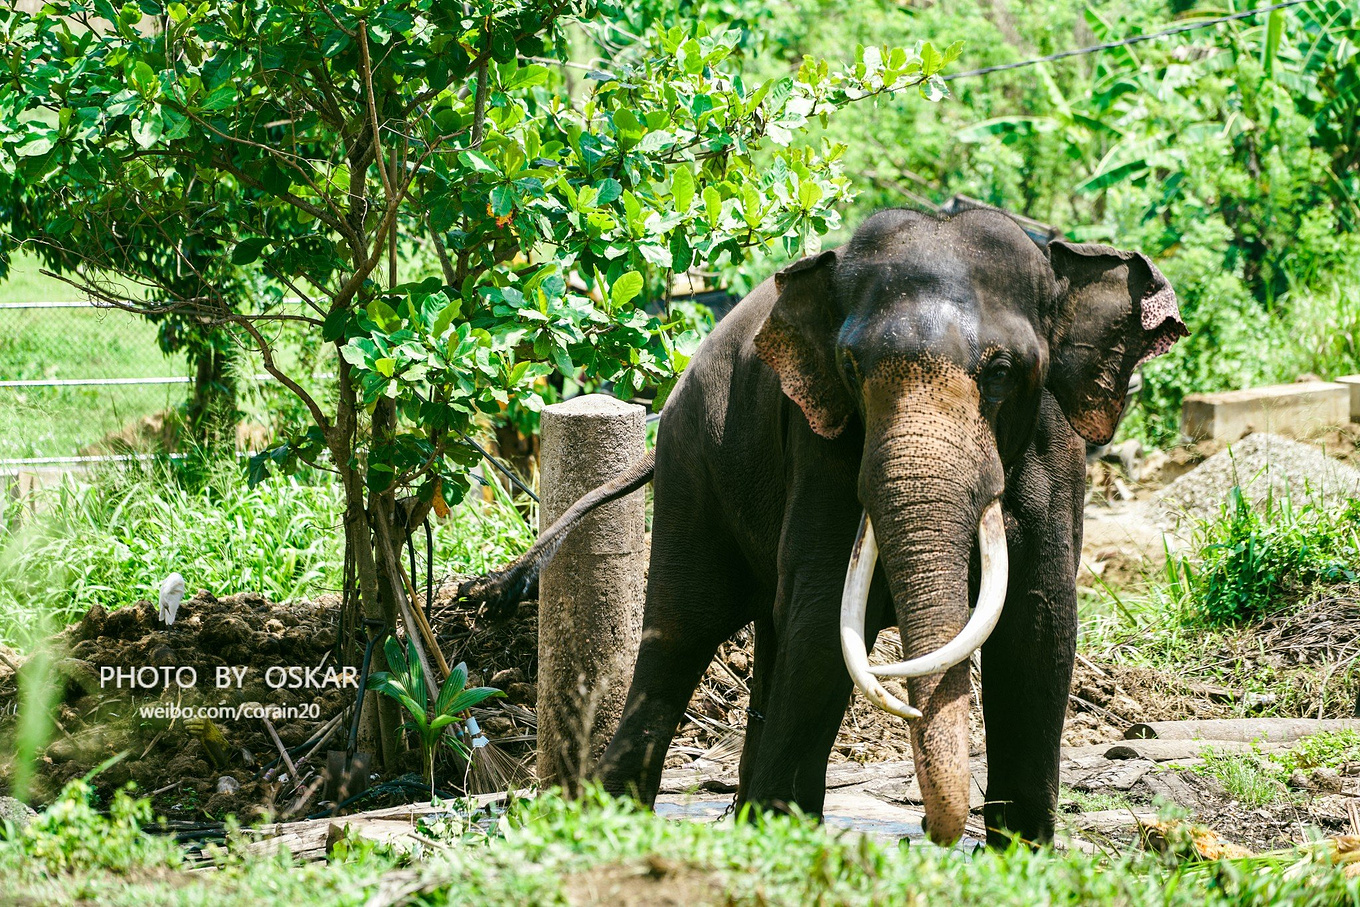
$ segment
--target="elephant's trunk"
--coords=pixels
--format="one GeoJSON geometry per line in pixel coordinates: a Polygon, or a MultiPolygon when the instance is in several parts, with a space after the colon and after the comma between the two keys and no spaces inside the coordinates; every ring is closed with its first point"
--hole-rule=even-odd
{"type": "MultiPolygon", "coordinates": [[[[957,637],[968,623],[970,600],[969,566],[983,514],[1002,492],[1003,474],[992,431],[980,414],[977,385],[958,367],[933,361],[894,365],[865,381],[866,444],[859,491],[876,536],[908,660],[939,651],[957,637]]],[[[969,802],[968,738],[969,663],[966,658],[943,672],[908,679],[911,704],[922,713],[912,725],[913,752],[924,801],[928,836],[939,844],[951,843],[961,836],[969,802]]]]}

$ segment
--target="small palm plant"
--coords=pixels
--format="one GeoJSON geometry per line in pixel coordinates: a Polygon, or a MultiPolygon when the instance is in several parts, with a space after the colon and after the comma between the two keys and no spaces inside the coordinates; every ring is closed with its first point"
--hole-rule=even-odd
{"type": "Polygon", "coordinates": [[[471,760],[473,754],[456,736],[446,734],[467,710],[491,698],[504,695],[502,691],[489,687],[465,688],[468,677],[466,663],[460,663],[452,670],[435,697],[432,708],[425,678],[413,644],[408,640],[405,654],[396,637],[389,636],[383,646],[390,671],[373,673],[368,679],[368,688],[395,699],[408,712],[409,718],[402,728],[415,731],[421,746],[425,779],[430,785],[432,800],[434,796],[434,759],[439,742],[446,740],[466,759],[471,760]]]}

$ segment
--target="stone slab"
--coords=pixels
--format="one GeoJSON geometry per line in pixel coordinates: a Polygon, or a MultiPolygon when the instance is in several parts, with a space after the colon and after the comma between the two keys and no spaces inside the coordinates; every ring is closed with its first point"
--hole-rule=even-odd
{"type": "Polygon", "coordinates": [[[1341,383],[1315,381],[1253,388],[1209,394],[1191,394],[1184,399],[1181,432],[1193,440],[1217,440],[1235,441],[1253,432],[1263,431],[1296,436],[1303,436],[1319,430],[1348,423],[1352,415],[1351,388],[1341,383]]]}
{"type": "Polygon", "coordinates": [[[1349,390],[1350,418],[1351,422],[1360,422],[1360,375],[1350,375],[1336,378],[1335,382],[1346,386],[1349,390]]]}

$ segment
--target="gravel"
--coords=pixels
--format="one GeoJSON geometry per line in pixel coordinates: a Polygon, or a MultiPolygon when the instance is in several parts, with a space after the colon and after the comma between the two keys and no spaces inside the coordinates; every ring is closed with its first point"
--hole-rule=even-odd
{"type": "Polygon", "coordinates": [[[1267,433],[1255,433],[1213,456],[1160,491],[1155,498],[1172,514],[1209,519],[1217,519],[1233,485],[1240,485],[1245,495],[1256,505],[1270,496],[1278,500],[1288,496],[1296,507],[1310,502],[1319,506],[1335,506],[1349,497],[1360,496],[1360,471],[1330,457],[1319,447],[1267,433]]]}

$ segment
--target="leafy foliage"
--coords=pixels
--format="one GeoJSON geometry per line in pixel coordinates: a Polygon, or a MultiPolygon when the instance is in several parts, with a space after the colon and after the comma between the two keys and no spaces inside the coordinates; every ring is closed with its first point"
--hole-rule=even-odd
{"type": "Polygon", "coordinates": [[[453,725],[465,717],[468,710],[491,698],[505,695],[502,691],[491,687],[466,688],[468,672],[465,662],[455,666],[437,690],[430,689],[413,641],[408,639],[405,654],[396,636],[388,636],[383,645],[389,671],[370,674],[367,687],[396,700],[409,716],[404,728],[414,732],[420,744],[427,781],[434,797],[434,754],[441,742],[447,742],[466,759],[473,759],[473,751],[462,743],[453,725]]]}
{"type": "MultiPolygon", "coordinates": [[[[1099,53],[951,82],[954,101],[931,110],[887,98],[874,108],[851,109],[828,126],[828,137],[849,141],[843,166],[861,190],[848,223],[883,205],[934,205],[959,192],[1056,226],[1076,239],[1147,251],[1176,286],[1191,336],[1144,367],[1145,391],[1122,431],[1159,446],[1178,441],[1180,407],[1185,394],[1292,380],[1304,371],[1330,376],[1360,371],[1354,301],[1357,287],[1357,104],[1356,9],[1340,0],[1323,1],[1099,53]]],[[[1222,4],[1152,0],[964,0],[947,4],[857,3],[835,28],[826,27],[821,0],[799,0],[777,7],[763,39],[792,59],[871,33],[880,41],[909,30],[915,36],[966,35],[966,68],[990,66],[1131,36],[1224,13],[1222,4]]]]}
{"type": "MultiPolygon", "coordinates": [[[[341,3],[286,0],[209,0],[193,5],[157,0],[116,8],[106,0],[51,0],[33,12],[0,11],[0,40],[11,74],[0,86],[0,195],[46,198],[11,225],[11,235],[81,264],[66,278],[92,297],[155,317],[173,315],[231,331],[302,404],[305,420],[289,428],[288,441],[252,462],[251,480],[309,463],[336,472],[344,491],[346,546],[358,607],[394,627],[404,590],[399,553],[407,532],[463,497],[480,454],[468,436],[509,409],[536,410],[548,375],[611,382],[622,397],[647,384],[665,389],[686,363],[695,337],[675,336],[676,319],[648,313],[642,303],[664,298],[672,272],[741,262],[753,247],[796,252],[839,223],[834,207],[849,195],[837,143],[796,148],[793,136],[848,104],[914,88],[930,99],[946,95],[940,71],[962,48],[865,47],[842,67],[815,58],[768,80],[743,73],[739,33],[698,19],[651,16],[646,33],[615,45],[606,68],[589,65],[578,84],[569,51],[573,33],[617,35],[616,8],[599,0],[341,3]],[[283,324],[300,325],[337,351],[331,379],[314,387],[276,356],[275,332],[283,324]],[[141,236],[159,235],[174,267],[142,269],[122,230],[131,216],[141,236]],[[230,282],[243,273],[260,284],[253,300],[237,300],[230,282]],[[419,247],[438,264],[434,273],[402,264],[419,247]]],[[[383,762],[397,758],[388,740],[383,762]]]]}

